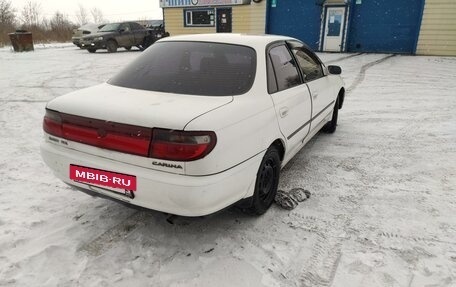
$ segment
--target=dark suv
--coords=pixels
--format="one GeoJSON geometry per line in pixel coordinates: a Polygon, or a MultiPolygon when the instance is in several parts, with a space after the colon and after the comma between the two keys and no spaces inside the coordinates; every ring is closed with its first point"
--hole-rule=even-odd
{"type": "Polygon", "coordinates": [[[90,53],[94,53],[99,49],[106,49],[111,53],[116,52],[119,47],[122,47],[129,51],[133,45],[142,50],[154,43],[159,38],[169,35],[167,32],[159,35],[153,29],[147,29],[135,22],[122,22],[120,23],[113,23],[107,24],[96,33],[83,37],[81,41],[81,48],[87,49],[90,53]]]}

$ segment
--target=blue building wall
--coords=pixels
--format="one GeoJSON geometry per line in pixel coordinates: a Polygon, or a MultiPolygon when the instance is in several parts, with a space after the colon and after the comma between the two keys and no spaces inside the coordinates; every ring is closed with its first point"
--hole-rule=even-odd
{"type": "MultiPolygon", "coordinates": [[[[361,0],[361,4],[356,4],[356,0],[349,1],[350,10],[348,22],[347,44],[347,51],[354,52],[375,52],[398,53],[414,53],[421,23],[422,11],[424,0],[361,0]]],[[[322,6],[315,4],[324,1],[318,0],[276,0],[276,7],[271,7],[273,0],[268,0],[267,33],[291,36],[302,40],[315,50],[319,49],[322,6]]]]}
{"type": "Polygon", "coordinates": [[[269,34],[274,34],[290,36],[301,40],[315,50],[319,48],[321,6],[315,5],[315,0],[276,0],[277,4],[276,7],[271,7],[272,1],[268,1],[267,32],[269,34]]]}
{"type": "Polygon", "coordinates": [[[348,51],[355,52],[378,52],[401,53],[414,53],[421,21],[422,4],[424,0],[374,0],[362,0],[362,4],[356,4],[356,1],[351,1],[351,5],[349,29],[347,43],[348,51]]]}

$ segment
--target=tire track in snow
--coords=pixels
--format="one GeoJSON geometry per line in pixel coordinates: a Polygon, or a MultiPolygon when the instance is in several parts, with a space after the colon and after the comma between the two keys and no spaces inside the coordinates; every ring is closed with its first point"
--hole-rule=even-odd
{"type": "Polygon", "coordinates": [[[44,103],[49,101],[51,100],[33,100],[23,99],[20,99],[16,100],[2,100],[1,102],[2,104],[7,103],[44,103]]]}
{"type": "Polygon", "coordinates": [[[124,239],[136,229],[143,221],[144,223],[147,216],[147,212],[143,211],[136,211],[127,218],[109,229],[89,242],[84,244],[78,248],[78,252],[84,251],[93,256],[98,256],[102,254],[112,247],[112,245],[124,239]]]}
{"type": "Polygon", "coordinates": [[[416,242],[435,243],[439,243],[444,244],[455,245],[456,247],[456,242],[441,240],[434,238],[428,238],[416,236],[404,236],[400,234],[391,232],[387,232],[383,231],[381,233],[377,234],[378,237],[382,237],[388,239],[401,239],[409,242],[412,241],[416,242]]]}
{"type": "MultiPolygon", "coordinates": [[[[311,215],[297,214],[291,214],[288,224],[292,229],[299,229],[315,236],[315,241],[311,246],[311,255],[304,266],[293,271],[295,278],[299,278],[299,282],[298,286],[315,287],[331,286],[338,268],[342,254],[342,244],[348,239],[339,235],[347,232],[352,220],[351,216],[335,216],[327,218],[323,218],[311,215]]],[[[350,205],[336,197],[334,202],[330,205],[333,209],[341,210],[346,209],[345,214],[351,214],[358,204],[350,205]]]]}
{"type": "MultiPolygon", "coordinates": [[[[353,167],[349,166],[356,176],[358,184],[351,188],[356,190],[354,194],[342,195],[333,192],[325,201],[327,214],[322,217],[317,215],[293,214],[290,227],[302,229],[307,232],[315,236],[315,240],[311,246],[311,257],[307,259],[306,263],[301,266],[293,272],[299,280],[299,286],[314,287],[322,287],[331,286],[336,275],[343,254],[342,248],[347,240],[351,240],[349,234],[353,234],[351,226],[361,207],[360,203],[369,195],[364,191],[369,184],[369,174],[364,170],[357,167],[358,163],[355,163],[353,167]]],[[[345,165],[344,160],[339,165],[345,165]]]]}
{"type": "MultiPolygon", "coordinates": [[[[316,241],[312,247],[312,254],[308,262],[304,267],[299,274],[299,279],[302,286],[310,287],[325,286],[331,286],[338,268],[342,254],[342,246],[346,238],[341,238],[337,236],[338,233],[345,232],[351,224],[352,219],[351,216],[343,219],[334,218],[330,220],[324,220],[320,222],[315,222],[316,229],[311,228],[309,232],[316,235],[316,241]]],[[[332,206],[345,205],[339,201],[338,201],[332,206]]],[[[336,207],[336,209],[340,209],[344,207],[336,207]]],[[[353,211],[347,211],[348,215],[353,211]]]]}
{"type": "Polygon", "coordinates": [[[328,64],[329,64],[341,61],[355,57],[359,56],[365,53],[355,53],[357,54],[353,54],[341,57],[325,62],[323,63],[328,64]]]}
{"type": "Polygon", "coordinates": [[[342,253],[341,251],[342,243],[340,242],[334,242],[334,239],[322,233],[317,233],[317,242],[313,248],[313,252],[309,266],[314,267],[304,271],[301,276],[301,282],[305,287],[324,286],[330,286],[335,276],[336,271],[339,264],[342,253]]]}
{"type": "Polygon", "coordinates": [[[348,93],[354,90],[358,85],[362,83],[365,78],[366,71],[370,68],[387,60],[391,58],[397,56],[394,54],[392,55],[388,55],[382,58],[372,62],[366,64],[362,66],[360,71],[351,85],[347,89],[347,93],[348,93]]]}

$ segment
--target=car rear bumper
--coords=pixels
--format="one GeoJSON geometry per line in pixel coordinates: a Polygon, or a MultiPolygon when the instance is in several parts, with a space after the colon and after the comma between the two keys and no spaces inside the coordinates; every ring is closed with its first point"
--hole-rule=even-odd
{"type": "Polygon", "coordinates": [[[253,194],[257,171],[264,153],[261,153],[250,159],[226,171],[217,174],[205,176],[190,176],[174,174],[150,169],[120,162],[92,155],[74,150],[45,141],[41,145],[41,153],[44,160],[58,178],[75,187],[97,193],[104,197],[108,197],[141,207],[184,216],[202,216],[216,212],[240,200],[253,194]],[[69,178],[69,168],[70,164],[121,173],[135,175],[137,179],[137,189],[134,193],[134,198],[119,194],[106,187],[100,187],[74,181],[69,178]]]}

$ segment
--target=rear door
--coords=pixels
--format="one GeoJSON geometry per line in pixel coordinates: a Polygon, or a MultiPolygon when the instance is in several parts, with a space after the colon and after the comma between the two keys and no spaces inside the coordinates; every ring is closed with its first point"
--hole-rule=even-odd
{"type": "Polygon", "coordinates": [[[312,116],[311,131],[330,113],[335,102],[335,96],[334,89],[329,78],[325,73],[322,64],[316,55],[300,42],[296,41],[289,41],[288,44],[299,65],[302,75],[304,81],[307,85],[310,91],[312,98],[312,116]]]}
{"type": "Polygon", "coordinates": [[[124,47],[128,47],[133,45],[134,43],[134,37],[130,27],[129,23],[122,23],[119,27],[119,34],[116,39],[119,46],[124,47]]]}
{"type": "Polygon", "coordinates": [[[142,26],[138,23],[134,22],[130,23],[134,39],[134,43],[131,45],[134,46],[143,44],[146,34],[147,30],[142,26]]]}
{"type": "Polygon", "coordinates": [[[275,108],[278,121],[282,134],[286,137],[288,144],[288,149],[291,151],[299,147],[301,143],[308,133],[310,128],[311,111],[311,99],[309,89],[303,82],[299,73],[298,67],[285,42],[274,45],[268,48],[268,53],[267,57],[268,65],[268,90],[271,95],[275,108]]]}

